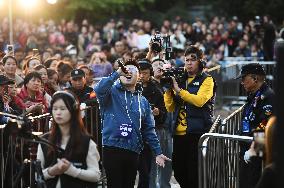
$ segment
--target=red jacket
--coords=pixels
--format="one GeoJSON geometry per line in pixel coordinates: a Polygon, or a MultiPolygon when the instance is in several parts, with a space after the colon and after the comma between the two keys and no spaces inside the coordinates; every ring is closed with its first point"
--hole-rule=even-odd
{"type": "Polygon", "coordinates": [[[15,102],[20,108],[25,110],[27,108],[35,104],[37,104],[39,103],[44,105],[45,107],[44,112],[47,112],[47,103],[45,98],[44,97],[43,93],[39,91],[40,92],[37,92],[35,97],[34,99],[30,97],[24,85],[21,89],[20,93],[17,94],[14,99],[15,102]]]}

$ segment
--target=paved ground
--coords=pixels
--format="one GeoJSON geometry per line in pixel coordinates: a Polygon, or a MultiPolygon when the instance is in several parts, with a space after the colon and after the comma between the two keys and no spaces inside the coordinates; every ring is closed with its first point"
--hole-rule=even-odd
{"type": "MultiPolygon", "coordinates": [[[[180,188],[179,184],[177,183],[174,177],[175,176],[172,176],[171,180],[170,184],[171,182],[171,188],[180,188]]],[[[139,177],[137,174],[136,181],[135,188],[137,188],[138,181],[138,177],[139,177]]],[[[102,188],[102,186],[97,187],[100,188],[102,188]]]]}
{"type": "MultiPolygon", "coordinates": [[[[171,184],[171,188],[180,188],[179,184],[177,183],[173,175],[170,182],[171,184]]],[[[137,174],[136,181],[135,188],[137,188],[138,176],[137,174]]]]}

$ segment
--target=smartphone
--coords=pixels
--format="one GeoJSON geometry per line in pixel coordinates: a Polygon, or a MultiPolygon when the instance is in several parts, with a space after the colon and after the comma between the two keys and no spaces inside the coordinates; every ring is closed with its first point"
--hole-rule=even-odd
{"type": "Polygon", "coordinates": [[[14,46],[12,45],[7,45],[7,50],[8,54],[11,54],[12,53],[13,55],[14,51],[14,46]]]}
{"type": "Polygon", "coordinates": [[[37,49],[33,49],[33,56],[37,56],[39,54],[39,50],[37,49]]]}
{"type": "Polygon", "coordinates": [[[4,95],[10,96],[9,95],[8,86],[5,86],[4,89],[4,95]]]}

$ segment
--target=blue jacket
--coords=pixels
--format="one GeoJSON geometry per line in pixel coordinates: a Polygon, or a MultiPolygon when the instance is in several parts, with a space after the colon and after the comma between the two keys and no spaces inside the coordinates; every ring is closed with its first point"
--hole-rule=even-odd
{"type": "Polygon", "coordinates": [[[99,102],[103,129],[102,128],[103,146],[111,146],[125,149],[133,151],[137,153],[141,152],[143,148],[143,140],[150,145],[152,150],[156,156],[162,153],[158,139],[154,128],[155,124],[150,105],[146,98],[141,95],[141,93],[137,92],[132,93],[126,90],[120,82],[116,81],[119,77],[119,73],[115,72],[108,77],[104,78],[96,85],[94,89],[96,93],[99,102]],[[118,133],[120,133],[119,129],[125,125],[131,124],[132,131],[128,138],[120,137],[118,133]]]}

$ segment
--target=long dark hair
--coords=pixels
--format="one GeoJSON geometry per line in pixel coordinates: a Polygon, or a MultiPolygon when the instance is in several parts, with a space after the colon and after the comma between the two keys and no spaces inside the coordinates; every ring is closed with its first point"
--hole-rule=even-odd
{"type": "MultiPolygon", "coordinates": [[[[71,148],[71,150],[67,151],[69,153],[65,153],[64,157],[69,158],[73,155],[76,155],[81,153],[82,145],[81,141],[82,143],[82,137],[88,135],[83,123],[82,117],[81,117],[79,104],[75,98],[72,94],[66,91],[61,91],[54,93],[54,94],[51,101],[51,113],[54,103],[59,100],[62,99],[67,108],[71,115],[70,126],[70,137],[67,145],[66,148],[67,150],[67,146],[71,148]]],[[[53,121],[49,137],[49,141],[55,145],[60,146],[62,137],[59,127],[59,125],[54,121],[53,121]]],[[[54,156],[54,151],[50,148],[49,147],[47,156],[53,158],[54,156]]]]}

